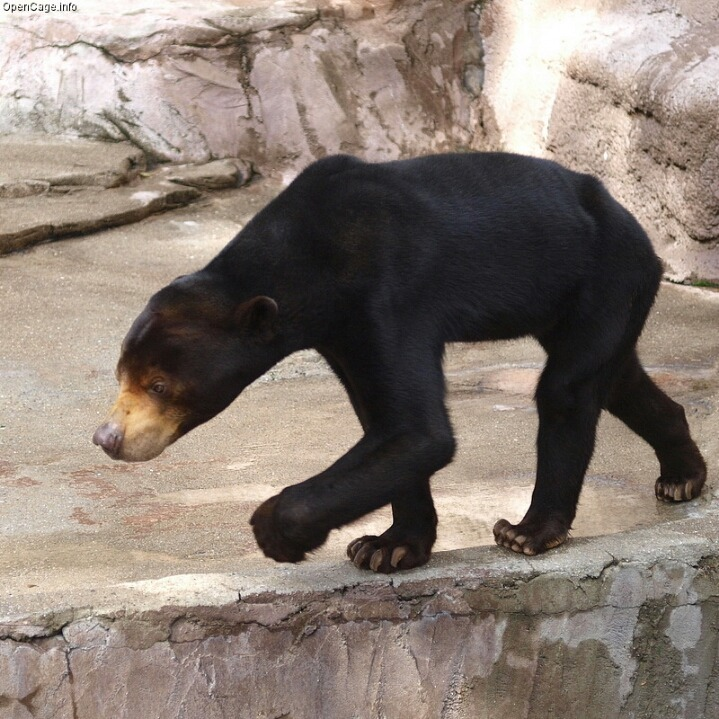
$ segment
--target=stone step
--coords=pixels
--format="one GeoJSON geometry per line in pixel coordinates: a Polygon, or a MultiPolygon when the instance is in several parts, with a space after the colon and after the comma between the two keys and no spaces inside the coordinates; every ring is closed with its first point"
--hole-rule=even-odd
{"type": "Polygon", "coordinates": [[[66,186],[89,186],[108,188],[126,184],[146,168],[145,157],[142,151],[128,143],[112,143],[92,141],[78,138],[60,137],[37,134],[24,135],[19,134],[0,137],[0,199],[10,199],[46,193],[51,187],[66,186]]]}
{"type": "Polygon", "coordinates": [[[0,255],[66,236],[88,233],[109,227],[138,221],[152,214],[185,205],[199,198],[203,191],[239,186],[249,179],[252,168],[240,160],[225,160],[193,165],[165,166],[147,172],[144,154],[128,143],[111,143],[33,135],[4,137],[0,144],[0,255]]]}

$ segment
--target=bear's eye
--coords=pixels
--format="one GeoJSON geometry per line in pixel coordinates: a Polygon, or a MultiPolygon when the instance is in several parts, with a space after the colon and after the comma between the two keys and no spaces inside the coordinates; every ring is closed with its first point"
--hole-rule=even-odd
{"type": "Polygon", "coordinates": [[[157,395],[161,395],[165,393],[167,388],[165,383],[160,381],[156,381],[152,383],[149,389],[150,393],[157,395]]]}

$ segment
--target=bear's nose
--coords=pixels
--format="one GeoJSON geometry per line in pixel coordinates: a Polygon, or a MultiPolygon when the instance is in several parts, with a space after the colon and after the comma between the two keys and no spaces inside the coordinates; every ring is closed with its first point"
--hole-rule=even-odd
{"type": "Polygon", "coordinates": [[[117,457],[122,442],[123,436],[122,432],[119,426],[113,422],[109,422],[100,426],[95,432],[93,436],[93,443],[101,447],[110,457],[117,457]]]}

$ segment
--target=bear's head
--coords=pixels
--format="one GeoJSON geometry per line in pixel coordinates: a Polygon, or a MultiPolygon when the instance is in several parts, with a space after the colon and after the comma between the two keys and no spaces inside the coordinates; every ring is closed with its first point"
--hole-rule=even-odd
{"type": "Polygon", "coordinates": [[[144,461],[156,457],[169,445],[193,428],[209,420],[228,406],[242,390],[281,358],[277,329],[278,308],[275,301],[263,295],[236,301],[212,276],[197,273],[177,279],[154,295],[131,327],[123,343],[116,373],[120,387],[119,394],[107,420],[96,431],[92,440],[112,458],[128,461],[144,461]]]}

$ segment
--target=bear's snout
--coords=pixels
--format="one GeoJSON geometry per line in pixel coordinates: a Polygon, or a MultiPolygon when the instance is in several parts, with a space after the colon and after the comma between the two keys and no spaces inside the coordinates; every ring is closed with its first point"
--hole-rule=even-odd
{"type": "Polygon", "coordinates": [[[118,458],[123,436],[121,428],[115,422],[108,422],[98,427],[93,436],[93,443],[99,446],[112,458],[118,458]]]}

